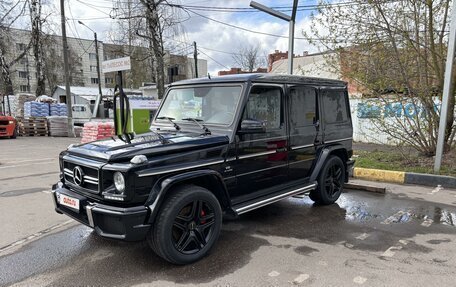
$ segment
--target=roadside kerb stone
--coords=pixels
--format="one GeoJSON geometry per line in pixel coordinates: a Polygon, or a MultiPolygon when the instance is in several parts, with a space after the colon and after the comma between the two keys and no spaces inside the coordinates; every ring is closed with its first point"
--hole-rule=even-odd
{"type": "Polygon", "coordinates": [[[411,172],[395,171],[381,170],[375,169],[361,168],[355,167],[353,170],[353,176],[354,178],[372,181],[387,182],[403,184],[412,184],[430,186],[436,186],[440,185],[446,188],[456,188],[456,177],[448,176],[415,173],[411,172]]]}
{"type": "Polygon", "coordinates": [[[405,175],[405,179],[404,183],[411,184],[423,185],[428,186],[436,186],[440,185],[445,188],[456,188],[456,177],[438,175],[424,174],[407,172],[405,175]]]}

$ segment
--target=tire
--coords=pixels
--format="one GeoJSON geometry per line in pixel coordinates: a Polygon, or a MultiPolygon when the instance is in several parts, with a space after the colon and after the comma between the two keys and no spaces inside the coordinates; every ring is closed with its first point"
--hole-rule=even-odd
{"type": "Polygon", "coordinates": [[[318,204],[325,205],[333,204],[340,196],[343,190],[344,179],[345,173],[345,165],[339,157],[335,156],[330,156],[325,163],[318,177],[318,185],[316,189],[310,192],[309,196],[314,202],[318,204]]]}
{"type": "Polygon", "coordinates": [[[153,227],[149,233],[148,238],[149,244],[155,253],[172,264],[181,265],[192,263],[206,256],[217,240],[220,233],[222,221],[222,213],[220,205],[217,199],[211,192],[204,188],[193,185],[182,185],[171,191],[171,193],[162,205],[159,212],[156,217],[153,227]]]}

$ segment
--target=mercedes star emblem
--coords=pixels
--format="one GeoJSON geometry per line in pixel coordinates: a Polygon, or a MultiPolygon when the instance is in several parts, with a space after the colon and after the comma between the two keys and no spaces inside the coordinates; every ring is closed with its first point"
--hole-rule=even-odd
{"type": "Polygon", "coordinates": [[[81,167],[77,166],[73,169],[73,175],[74,183],[78,185],[78,186],[82,186],[84,179],[84,175],[82,170],[81,167]]]}

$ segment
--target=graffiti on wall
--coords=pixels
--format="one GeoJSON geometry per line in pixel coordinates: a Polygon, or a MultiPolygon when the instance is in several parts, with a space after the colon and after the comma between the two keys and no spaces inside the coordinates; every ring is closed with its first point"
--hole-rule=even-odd
{"type": "MultiPolygon", "coordinates": [[[[372,101],[367,102],[361,102],[357,103],[357,118],[380,118],[382,117],[387,118],[394,117],[398,118],[405,117],[411,118],[420,117],[424,117],[428,111],[422,105],[418,105],[413,103],[402,103],[398,102],[392,103],[380,103],[372,101]]],[[[434,103],[434,111],[439,113],[440,107],[440,103],[434,103]]]]}

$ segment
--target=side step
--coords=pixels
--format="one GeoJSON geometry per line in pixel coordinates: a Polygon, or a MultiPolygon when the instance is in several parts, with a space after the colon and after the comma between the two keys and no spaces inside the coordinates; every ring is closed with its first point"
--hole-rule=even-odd
{"type": "Polygon", "coordinates": [[[288,191],[276,193],[264,197],[260,197],[259,199],[242,204],[238,207],[234,206],[234,211],[239,215],[253,210],[270,204],[279,201],[288,197],[307,192],[311,191],[317,187],[317,183],[316,182],[300,188],[288,191]]]}

